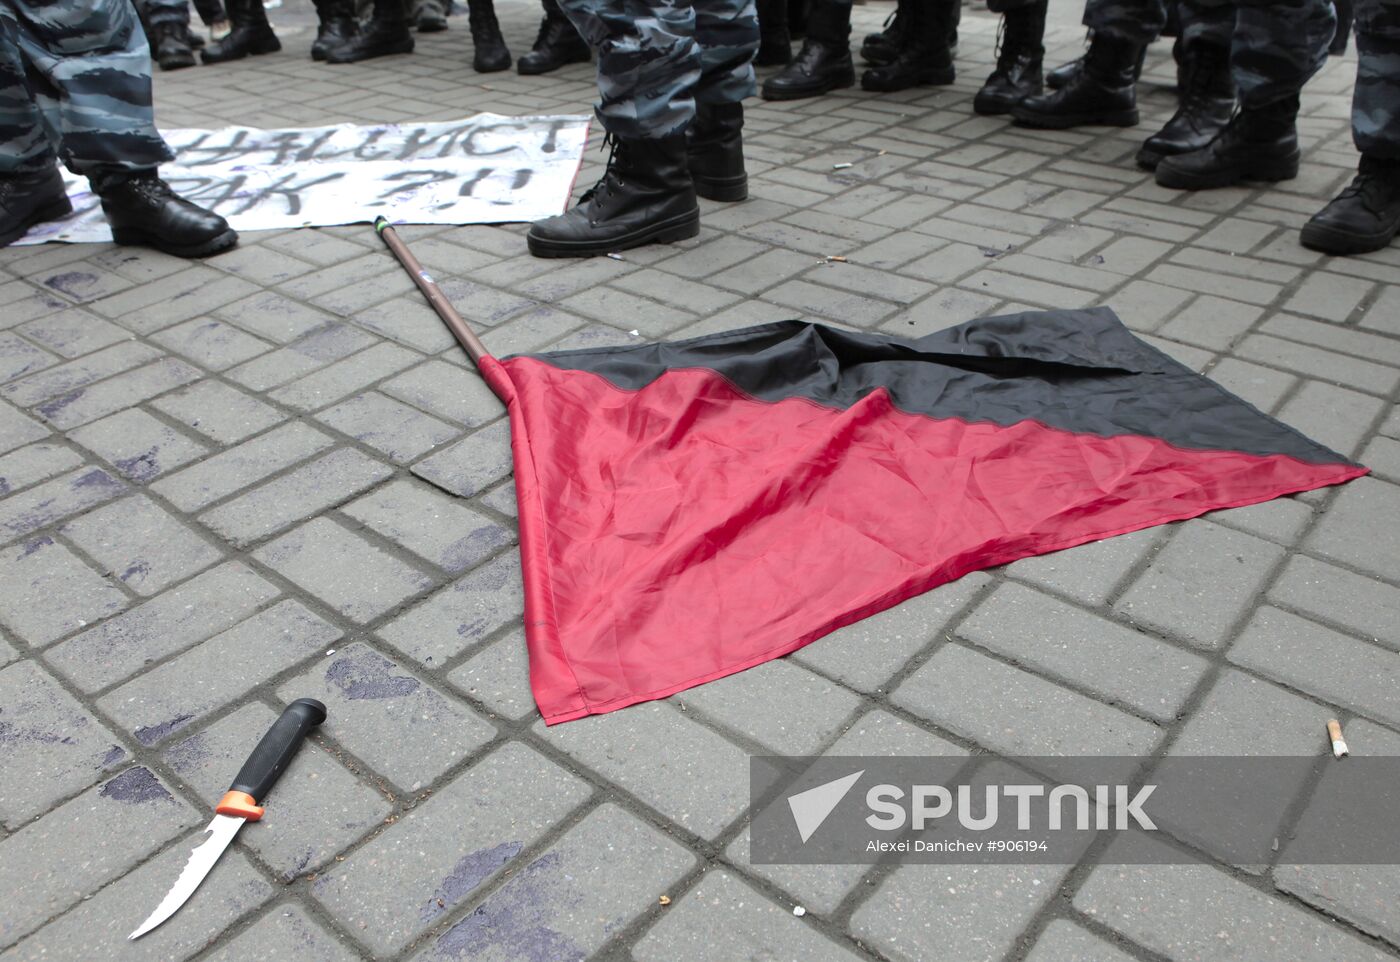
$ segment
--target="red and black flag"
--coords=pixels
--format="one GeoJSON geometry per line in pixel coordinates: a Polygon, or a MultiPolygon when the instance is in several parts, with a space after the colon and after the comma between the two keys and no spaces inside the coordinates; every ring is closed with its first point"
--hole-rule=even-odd
{"type": "Polygon", "coordinates": [[[791,652],[820,636],[972,571],[1223,508],[1244,505],[1357,477],[1366,470],[1299,434],[1133,336],[1108,309],[1017,314],[984,319],[911,340],[790,321],[676,342],[481,359],[483,375],[509,408],[516,464],[532,689],[546,722],[555,723],[662,697],[791,652]]]}
{"type": "Polygon", "coordinates": [[[1355,478],[1367,470],[1301,435],[1133,336],[1110,310],[1031,312],[977,320],[916,339],[857,333],[794,320],[682,341],[492,358],[389,227],[377,227],[509,409],[518,499],[531,685],[545,722],[553,724],[665,696],[787,654],[825,634],[972,571],[1224,508],[1246,505],[1355,478]]]}

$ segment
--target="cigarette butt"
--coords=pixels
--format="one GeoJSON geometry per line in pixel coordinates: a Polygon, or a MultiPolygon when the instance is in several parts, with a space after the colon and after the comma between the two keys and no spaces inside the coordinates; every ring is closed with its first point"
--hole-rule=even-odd
{"type": "Polygon", "coordinates": [[[840,255],[829,255],[825,259],[830,262],[847,263],[847,257],[840,255]]]}
{"type": "Polygon", "coordinates": [[[853,164],[846,162],[848,163],[837,163],[832,165],[832,169],[837,170],[852,168],[853,164]]]}
{"type": "Polygon", "coordinates": [[[1334,756],[1339,759],[1349,755],[1349,749],[1344,739],[1340,722],[1334,718],[1327,722],[1327,729],[1331,743],[1334,756]]]}

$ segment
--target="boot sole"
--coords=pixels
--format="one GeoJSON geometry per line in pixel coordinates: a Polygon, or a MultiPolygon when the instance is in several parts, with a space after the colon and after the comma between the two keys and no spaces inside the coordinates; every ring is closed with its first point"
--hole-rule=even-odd
{"type": "Polygon", "coordinates": [[[413,53],[414,47],[414,40],[410,37],[405,41],[396,43],[375,52],[359,56],[344,58],[338,58],[334,51],[328,52],[325,59],[325,63],[337,64],[361,62],[379,57],[413,53]]]}
{"type": "Polygon", "coordinates": [[[921,86],[946,86],[955,83],[955,69],[949,68],[945,70],[935,71],[916,78],[913,82],[894,85],[868,83],[869,72],[862,77],[861,85],[862,89],[871,92],[895,92],[921,86]]]}
{"type": "Polygon", "coordinates": [[[1331,255],[1342,256],[1366,253],[1381,250],[1389,246],[1396,236],[1397,231],[1393,230],[1379,232],[1374,234],[1359,234],[1337,230],[1326,226],[1309,223],[1302,229],[1300,239],[1302,246],[1312,250],[1331,255]]]}
{"type": "Polygon", "coordinates": [[[819,96],[830,91],[854,86],[856,81],[853,65],[849,72],[845,72],[818,85],[800,88],[783,88],[771,89],[765,84],[761,93],[763,99],[771,101],[782,101],[804,99],[819,96]]]}
{"type": "Polygon", "coordinates": [[[1179,169],[1171,164],[1171,158],[1165,158],[1157,165],[1155,178],[1157,185],[1173,189],[1190,190],[1202,190],[1223,188],[1247,181],[1274,182],[1294,179],[1298,175],[1300,163],[1300,152],[1294,152],[1291,156],[1279,162],[1242,169],[1235,168],[1201,174],[1179,169]]]}
{"type": "Polygon", "coordinates": [[[748,196],[748,179],[746,173],[731,178],[715,179],[701,179],[693,176],[694,187],[698,196],[706,199],[723,202],[736,202],[746,200],[748,196]]]}
{"type": "Polygon", "coordinates": [[[504,61],[491,63],[481,63],[473,62],[473,70],[477,73],[492,73],[506,71],[511,67],[512,61],[508,56],[504,61]]]}
{"type": "Polygon", "coordinates": [[[60,219],[72,213],[72,203],[64,194],[61,198],[57,198],[34,212],[16,226],[0,231],[0,247],[4,247],[23,237],[34,225],[60,219]]]}
{"type": "Polygon", "coordinates": [[[1087,126],[1130,127],[1138,125],[1140,117],[1137,108],[1108,113],[1058,115],[1045,115],[1026,112],[1014,107],[1009,111],[1015,125],[1035,129],[1047,129],[1056,130],[1087,126]]]}
{"type": "Polygon", "coordinates": [[[693,210],[628,235],[604,242],[583,240],[577,241],[558,240],[536,236],[532,233],[527,235],[527,247],[533,256],[545,258],[581,257],[604,256],[613,252],[630,249],[651,244],[669,243],[694,237],[699,234],[699,210],[693,210]]]}
{"type": "Polygon", "coordinates": [[[205,65],[228,62],[243,59],[248,56],[263,55],[279,52],[282,48],[280,41],[276,37],[272,37],[271,42],[251,47],[235,56],[221,57],[216,55],[211,57],[209,48],[202,48],[199,55],[201,60],[205,65]]]}
{"type": "Polygon", "coordinates": [[[175,256],[190,258],[201,258],[220,253],[235,246],[238,239],[237,233],[231,228],[207,241],[192,245],[172,245],[158,237],[138,228],[113,229],[113,241],[119,245],[150,247],[175,256]]]}
{"type": "Polygon", "coordinates": [[[584,52],[577,54],[571,55],[561,60],[539,68],[526,65],[523,60],[517,62],[517,74],[527,76],[540,75],[551,72],[573,63],[586,63],[591,61],[591,53],[584,52]]]}

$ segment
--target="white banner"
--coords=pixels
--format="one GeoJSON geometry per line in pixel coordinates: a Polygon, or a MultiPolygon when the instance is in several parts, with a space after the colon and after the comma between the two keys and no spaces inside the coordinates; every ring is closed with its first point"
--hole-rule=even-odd
{"type": "MultiPolygon", "coordinates": [[[[161,175],[179,195],[223,215],[236,230],[244,231],[371,222],[382,213],[394,224],[460,224],[532,221],[565,210],[588,135],[589,118],[582,116],[507,116],[480,114],[461,121],[422,124],[348,125],[291,129],[224,128],[216,130],[178,129],[161,132],[176,154],[176,161],[161,167],[161,175]]],[[[65,172],[65,181],[75,209],[72,217],[35,226],[19,243],[110,241],[111,235],[96,198],[90,192],[86,179],[65,172]]]]}

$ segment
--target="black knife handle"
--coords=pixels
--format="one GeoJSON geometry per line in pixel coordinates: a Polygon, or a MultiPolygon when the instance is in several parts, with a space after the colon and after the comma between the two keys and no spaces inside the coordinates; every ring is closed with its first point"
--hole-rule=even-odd
{"type": "Polygon", "coordinates": [[[239,771],[218,810],[224,814],[234,814],[254,820],[262,814],[259,804],[279,778],[310,731],[324,721],[327,714],[325,706],[317,700],[303,697],[291,703],[258,743],[239,771]],[[231,800],[229,795],[247,795],[253,804],[240,804],[240,800],[231,800]]]}

